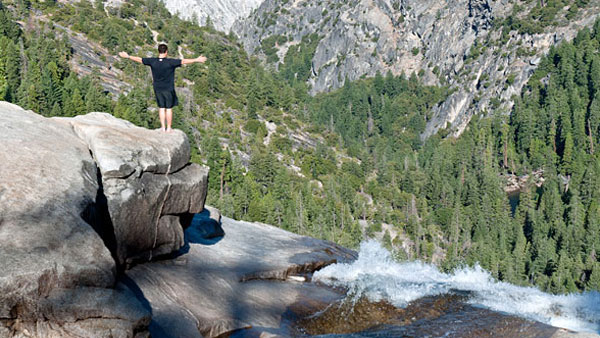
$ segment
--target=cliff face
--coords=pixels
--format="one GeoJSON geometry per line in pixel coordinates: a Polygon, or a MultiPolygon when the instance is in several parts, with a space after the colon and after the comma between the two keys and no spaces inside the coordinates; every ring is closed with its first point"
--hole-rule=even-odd
{"type": "Polygon", "coordinates": [[[377,72],[409,75],[415,72],[425,83],[447,85],[456,90],[434,113],[427,125],[426,137],[447,125],[454,127],[455,134],[460,134],[474,113],[501,107],[511,108],[511,95],[518,94],[536,67],[540,57],[552,46],[566,39],[572,39],[581,27],[592,25],[600,11],[597,4],[591,4],[569,20],[564,19],[556,26],[547,27],[543,33],[530,35],[508,30],[508,36],[502,34],[503,28],[499,23],[512,12],[516,3],[522,6],[519,15],[528,13],[533,4],[502,0],[464,0],[445,2],[429,0],[381,0],[329,1],[325,3],[317,0],[279,2],[275,0],[267,0],[249,17],[236,22],[233,28],[249,52],[266,57],[263,42],[270,37],[280,37],[274,47],[282,63],[289,47],[300,43],[304,35],[318,33],[319,41],[311,61],[312,71],[308,81],[313,94],[339,88],[347,77],[351,81],[366,76],[374,76],[377,72]]]}
{"type": "Polygon", "coordinates": [[[264,1],[262,0],[165,0],[164,2],[168,10],[173,14],[178,13],[182,18],[189,19],[196,18],[200,24],[206,24],[207,18],[209,18],[216,29],[225,32],[229,32],[235,20],[246,17],[264,1]]]}

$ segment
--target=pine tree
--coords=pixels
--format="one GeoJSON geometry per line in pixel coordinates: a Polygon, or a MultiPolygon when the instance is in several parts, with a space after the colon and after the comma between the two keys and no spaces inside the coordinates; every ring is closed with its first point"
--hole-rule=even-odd
{"type": "Polygon", "coordinates": [[[102,91],[98,84],[94,80],[89,86],[85,95],[85,112],[103,112],[107,111],[105,96],[102,91]]]}
{"type": "Polygon", "coordinates": [[[522,225],[516,222],[513,222],[514,227],[515,239],[514,248],[512,252],[512,257],[514,257],[514,277],[513,281],[518,283],[526,280],[527,273],[526,269],[528,260],[530,256],[529,250],[529,244],[523,232],[522,225]]]}
{"type": "Polygon", "coordinates": [[[586,284],[586,288],[587,290],[591,290],[600,291],[600,263],[596,262],[593,267],[591,272],[590,277],[586,284]]]}
{"type": "Polygon", "coordinates": [[[8,86],[6,70],[5,63],[5,59],[0,56],[0,100],[6,100],[8,96],[9,86],[8,86]]]}
{"type": "Polygon", "coordinates": [[[51,63],[46,66],[42,73],[41,82],[41,101],[42,99],[40,113],[48,116],[56,103],[60,104],[62,98],[62,94],[60,84],[56,82],[50,70],[52,66],[56,67],[55,63],[51,63]]]}
{"type": "Polygon", "coordinates": [[[21,31],[18,25],[14,20],[12,16],[9,11],[0,5],[0,36],[6,36],[14,42],[18,41],[18,40],[21,35],[21,31]]]}
{"type": "Polygon", "coordinates": [[[59,103],[55,103],[50,112],[49,116],[63,116],[63,111],[59,103]]]}
{"type": "Polygon", "coordinates": [[[585,210],[580,198],[578,191],[574,188],[569,189],[569,204],[567,208],[567,225],[569,229],[568,238],[569,236],[569,242],[565,248],[568,252],[570,257],[574,257],[581,252],[585,233],[584,223],[585,217],[585,210]]]}
{"type": "Polygon", "coordinates": [[[573,138],[571,132],[567,132],[564,142],[564,147],[562,156],[561,167],[561,171],[562,171],[568,174],[572,173],[574,168],[573,164],[574,160],[574,143],[573,138]]]}
{"type": "Polygon", "coordinates": [[[84,114],[88,112],[84,111],[86,110],[86,106],[81,94],[79,90],[79,88],[75,88],[75,89],[71,95],[70,104],[70,106],[73,110],[74,115],[84,114]]]}
{"type": "Polygon", "coordinates": [[[260,108],[261,104],[260,99],[260,86],[258,80],[258,74],[252,72],[248,80],[247,93],[246,98],[247,102],[248,119],[254,119],[257,117],[256,112],[260,108]]]}
{"type": "Polygon", "coordinates": [[[383,236],[382,240],[383,244],[388,250],[392,250],[392,241],[391,236],[388,230],[386,229],[383,236]]]}
{"type": "Polygon", "coordinates": [[[6,100],[10,102],[16,102],[17,98],[17,91],[21,84],[21,67],[22,63],[20,57],[20,53],[16,46],[13,42],[9,41],[6,46],[5,57],[5,68],[7,84],[6,100]]]}
{"type": "Polygon", "coordinates": [[[594,95],[596,93],[600,91],[600,57],[596,55],[595,54],[592,58],[591,63],[589,70],[589,85],[590,95],[594,95]]]}

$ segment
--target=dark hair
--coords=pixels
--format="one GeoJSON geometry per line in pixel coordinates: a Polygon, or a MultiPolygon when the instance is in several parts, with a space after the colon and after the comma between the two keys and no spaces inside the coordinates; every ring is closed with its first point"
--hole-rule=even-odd
{"type": "Polygon", "coordinates": [[[163,54],[167,52],[168,50],[168,48],[166,44],[159,44],[158,46],[158,50],[159,54],[163,54]]]}

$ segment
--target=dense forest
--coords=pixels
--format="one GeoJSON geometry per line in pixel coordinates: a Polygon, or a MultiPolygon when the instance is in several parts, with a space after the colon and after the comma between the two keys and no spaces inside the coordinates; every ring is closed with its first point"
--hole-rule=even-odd
{"type": "MultiPolygon", "coordinates": [[[[193,145],[193,160],[211,166],[208,201],[230,217],[273,224],[285,229],[355,247],[366,237],[377,236],[401,259],[420,259],[435,262],[445,269],[478,262],[497,278],[558,293],[600,288],[600,259],[596,253],[600,243],[600,163],[597,155],[600,137],[600,23],[581,31],[572,43],[559,44],[542,61],[510,112],[492,110],[484,117],[475,117],[460,138],[447,137],[445,129],[423,142],[420,137],[432,108],[451,93],[451,88],[423,85],[415,74],[397,76],[382,74],[346,84],[334,92],[310,97],[305,81],[318,36],[310,35],[289,51],[278,71],[264,68],[259,61],[247,55],[234,37],[172,16],[158,0],[132,0],[117,8],[105,7],[101,1],[72,3],[18,0],[0,2],[0,98],[48,116],[72,116],[93,111],[106,111],[144,127],[157,128],[155,107],[147,68],[121,59],[113,65],[122,71],[122,81],[137,85],[115,97],[104,90],[98,74],[78,76],[69,65],[74,59],[67,29],[81,33],[112,55],[122,49],[142,57],[156,52],[152,33],[188,58],[202,53],[208,57],[207,66],[193,65],[178,70],[176,81],[184,103],[175,110],[176,126],[188,133],[193,145]],[[512,211],[505,188],[507,176],[529,174],[534,171],[543,171],[543,184],[528,183],[519,193],[517,210],[512,211]]],[[[524,29],[512,22],[502,22],[504,29],[524,29]]]]}

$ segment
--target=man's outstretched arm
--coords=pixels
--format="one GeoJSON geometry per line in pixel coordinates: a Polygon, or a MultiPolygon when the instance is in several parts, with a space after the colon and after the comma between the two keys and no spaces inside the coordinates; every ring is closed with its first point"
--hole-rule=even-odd
{"type": "Polygon", "coordinates": [[[193,59],[182,59],[182,63],[183,65],[187,64],[196,63],[205,63],[207,59],[207,58],[201,55],[201,56],[198,57],[193,59]]]}
{"type": "Polygon", "coordinates": [[[135,56],[131,56],[126,52],[119,52],[118,56],[119,55],[122,58],[130,59],[131,60],[140,63],[142,63],[142,58],[140,57],[135,56]]]}

